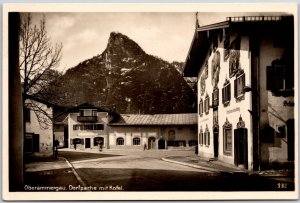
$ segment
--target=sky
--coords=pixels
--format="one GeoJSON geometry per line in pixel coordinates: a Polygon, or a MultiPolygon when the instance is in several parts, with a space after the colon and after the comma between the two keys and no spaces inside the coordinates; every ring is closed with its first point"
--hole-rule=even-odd
{"type": "MultiPolygon", "coordinates": [[[[62,57],[58,70],[63,71],[75,66],[81,62],[94,56],[101,54],[105,49],[107,45],[109,36],[111,32],[120,32],[136,42],[147,53],[161,58],[169,62],[177,61],[184,62],[187,56],[193,37],[195,30],[196,16],[195,12],[158,12],[152,13],[148,12],[133,12],[129,13],[123,12],[107,12],[89,13],[67,12],[58,13],[48,12],[43,13],[33,13],[33,22],[37,24],[44,14],[46,21],[46,27],[48,35],[51,39],[52,44],[59,43],[63,44],[62,57]]],[[[200,26],[206,25],[226,20],[227,16],[235,16],[246,15],[243,13],[198,13],[198,19],[200,26]]]]}

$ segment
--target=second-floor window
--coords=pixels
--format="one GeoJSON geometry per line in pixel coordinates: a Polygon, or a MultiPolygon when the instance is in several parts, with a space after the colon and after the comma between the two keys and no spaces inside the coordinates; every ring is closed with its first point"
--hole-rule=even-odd
{"type": "Polygon", "coordinates": [[[203,114],[203,101],[204,100],[200,99],[199,106],[199,115],[202,116],[203,114]]]}
{"type": "Polygon", "coordinates": [[[209,112],[209,104],[210,100],[209,102],[209,96],[207,95],[204,102],[204,111],[207,115],[209,112]]]}
{"type": "Polygon", "coordinates": [[[92,116],[97,116],[97,110],[92,110],[92,116]]]}
{"type": "Polygon", "coordinates": [[[231,96],[231,85],[229,81],[230,80],[227,80],[224,85],[222,89],[222,103],[225,105],[223,106],[227,106],[230,102],[231,96]]]}
{"type": "Polygon", "coordinates": [[[243,71],[241,74],[237,75],[235,80],[234,81],[234,95],[237,100],[241,100],[244,99],[244,95],[245,79],[245,74],[243,71]]]}
{"type": "Polygon", "coordinates": [[[212,97],[213,107],[217,107],[219,104],[219,90],[220,89],[216,88],[213,90],[212,97]]]}
{"type": "Polygon", "coordinates": [[[79,110],[79,114],[80,116],[84,116],[84,110],[79,110]]]}

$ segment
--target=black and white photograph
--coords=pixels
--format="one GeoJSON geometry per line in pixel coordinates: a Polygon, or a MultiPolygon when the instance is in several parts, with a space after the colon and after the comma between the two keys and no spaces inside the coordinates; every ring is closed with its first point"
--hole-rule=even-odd
{"type": "Polygon", "coordinates": [[[298,16],[296,3],[226,4],[177,3],[85,4],[27,4],[3,4],[2,129],[2,143],[3,199],[8,200],[253,200],[262,199],[277,200],[281,199],[293,200],[298,198],[298,16]]]}

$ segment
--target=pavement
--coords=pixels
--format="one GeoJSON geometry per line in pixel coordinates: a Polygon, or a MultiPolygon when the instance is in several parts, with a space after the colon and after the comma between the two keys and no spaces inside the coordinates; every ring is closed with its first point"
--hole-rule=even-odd
{"type": "Polygon", "coordinates": [[[279,169],[263,170],[256,172],[249,171],[243,168],[237,167],[237,166],[226,163],[219,160],[204,159],[199,157],[200,156],[193,155],[195,156],[175,156],[163,157],[162,160],[187,166],[209,171],[217,173],[226,174],[236,174],[255,175],[273,177],[294,177],[294,170],[290,169],[279,169]]]}
{"type": "MultiPolygon", "coordinates": [[[[146,151],[138,150],[105,150],[101,152],[97,150],[81,150],[63,149],[58,150],[61,151],[69,151],[81,153],[93,153],[94,156],[102,154],[104,157],[100,157],[104,161],[107,159],[117,159],[120,155],[132,157],[138,156],[155,158],[160,159],[164,161],[191,167],[194,168],[214,173],[223,174],[229,174],[252,175],[282,177],[294,177],[294,173],[291,169],[271,170],[267,170],[258,172],[254,172],[248,171],[230,164],[225,163],[219,160],[210,160],[201,158],[195,155],[193,151],[182,151],[160,150],[144,150],[146,151]],[[115,157],[105,157],[107,154],[112,155],[118,155],[115,157]]],[[[79,161],[73,160],[68,160],[63,157],[59,157],[58,159],[48,159],[45,161],[40,161],[32,162],[25,164],[25,170],[27,173],[34,172],[38,172],[45,171],[44,175],[52,171],[57,171],[61,170],[64,173],[68,173],[73,174],[76,178],[78,182],[77,183],[81,182],[80,178],[78,178],[75,170],[72,164],[79,161]]],[[[93,159],[92,156],[89,160],[93,159]]]]}

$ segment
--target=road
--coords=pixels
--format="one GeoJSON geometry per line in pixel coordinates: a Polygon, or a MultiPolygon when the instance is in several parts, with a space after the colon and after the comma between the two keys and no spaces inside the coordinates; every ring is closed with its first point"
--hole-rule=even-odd
{"type": "Polygon", "coordinates": [[[193,152],[149,151],[136,151],[122,152],[122,151],[90,153],[67,152],[61,151],[60,155],[70,160],[70,162],[83,182],[86,187],[93,187],[107,191],[113,190],[124,191],[260,191],[287,190],[293,189],[294,184],[287,183],[286,188],[279,188],[277,183],[282,183],[277,180],[259,176],[250,176],[246,174],[222,174],[193,168],[177,164],[165,162],[161,160],[162,156],[178,153],[184,155],[192,153],[193,152]]]}

